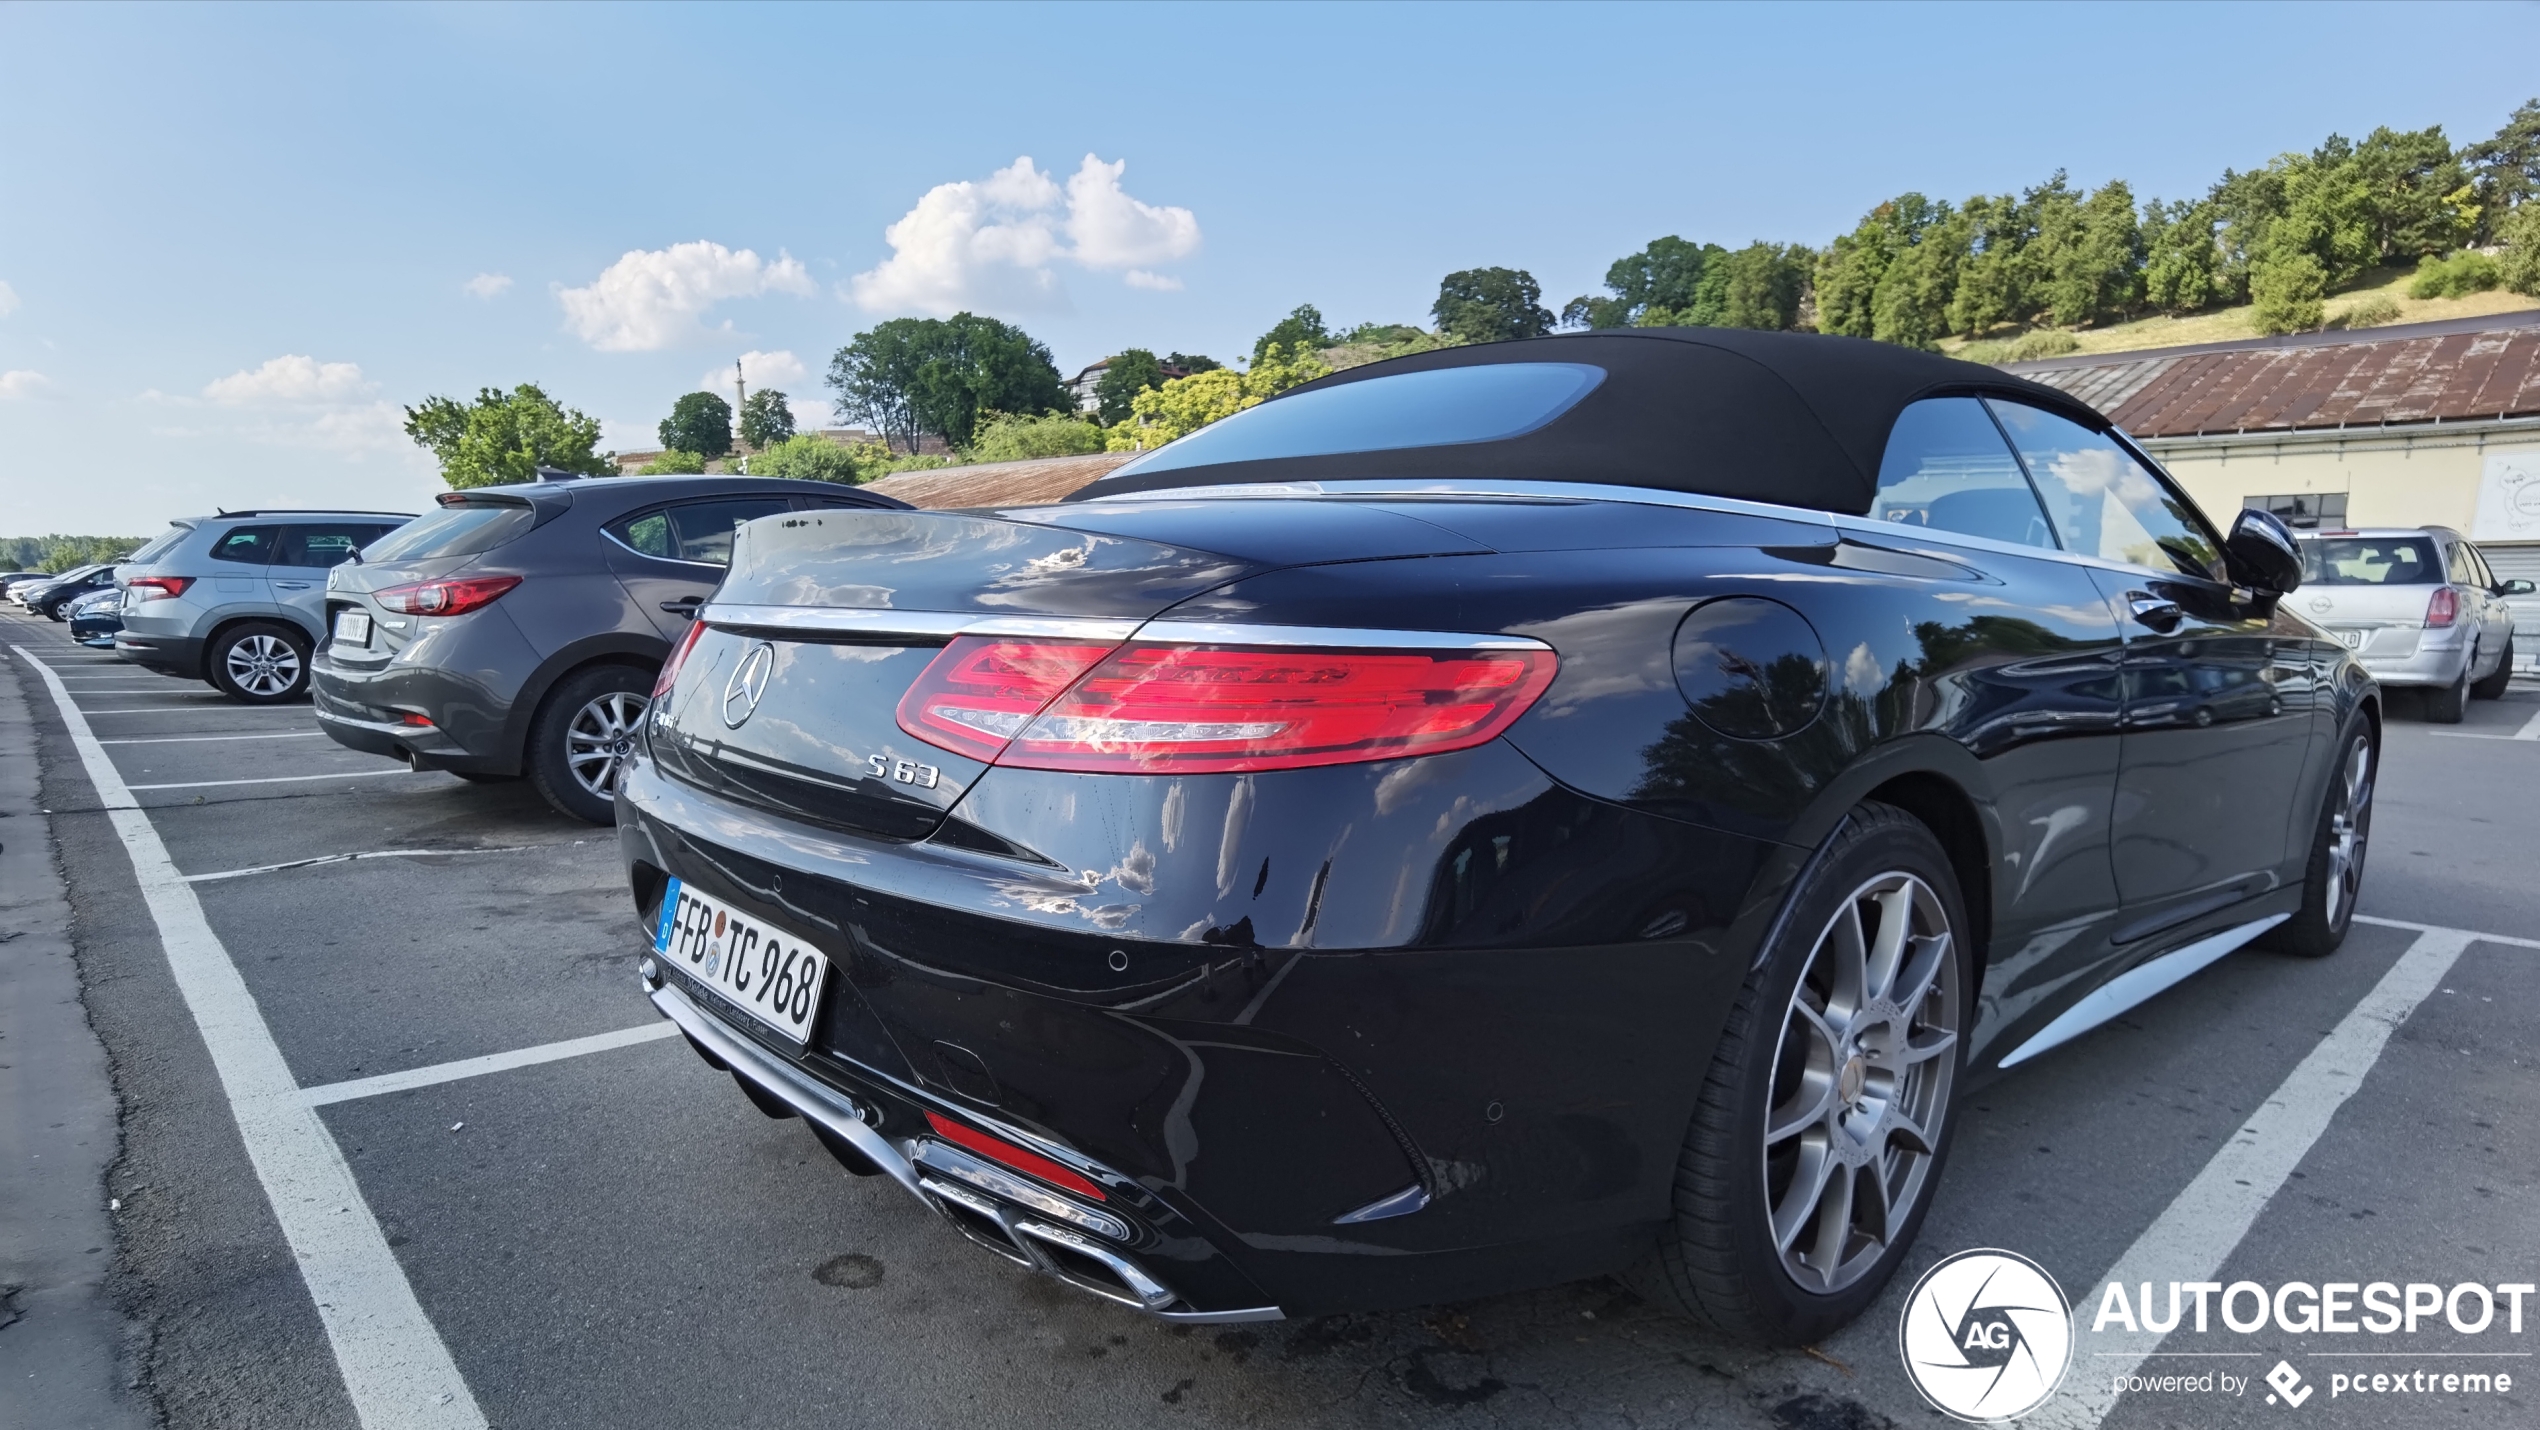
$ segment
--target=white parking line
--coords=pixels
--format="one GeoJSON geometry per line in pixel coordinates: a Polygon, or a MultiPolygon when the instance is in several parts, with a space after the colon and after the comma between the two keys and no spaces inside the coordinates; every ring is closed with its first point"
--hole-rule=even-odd
{"type": "MultiPolygon", "coordinates": [[[[2099,1279],[2078,1295],[2077,1314],[2088,1314],[2104,1284],[2211,1281],[2373,1066],[2392,1033],[2438,985],[2465,948],[2486,936],[2459,930],[2426,927],[2378,983],[2278,1086],[2195,1178],[2099,1279]]],[[[2095,1430],[2119,1401],[2112,1384],[2135,1371],[2165,1338],[2159,1332],[2101,1333],[2100,1342],[2119,1349],[2104,1352],[2089,1374],[2069,1379],[2063,1391],[2033,1415],[2035,1424],[2066,1430],[2095,1430]]]]}
{"type": "Polygon", "coordinates": [[[562,847],[553,843],[471,849],[421,849],[373,851],[327,855],[256,866],[183,876],[187,883],[204,883],[296,869],[372,859],[452,856],[514,852],[525,849],[562,847]]]}
{"type": "Polygon", "coordinates": [[[306,1104],[314,1107],[454,1081],[542,1063],[558,1061],[675,1036],[679,1031],[677,1025],[666,1020],[646,1025],[490,1055],[304,1089],[301,1095],[306,1104]]]}
{"type": "Polygon", "coordinates": [[[222,713],[301,713],[301,707],[286,705],[266,706],[244,705],[218,700],[202,700],[189,705],[176,705],[157,707],[136,707],[90,710],[82,709],[80,713],[87,716],[145,713],[199,713],[207,711],[222,713]]]}
{"type": "Polygon", "coordinates": [[[275,734],[231,734],[176,737],[133,737],[99,740],[100,745],[267,740],[323,737],[325,731],[307,731],[275,734]]]}
{"type": "Polygon", "coordinates": [[[336,1141],[297,1086],[249,989],[144,812],[131,807],[129,792],[55,672],[22,647],[12,648],[42,676],[131,862],[177,986],[203,1038],[250,1159],[315,1304],[358,1419],[369,1430],[486,1430],[487,1422],[440,1335],[425,1315],[336,1141]]]}
{"type": "Polygon", "coordinates": [[[348,772],[333,774],[140,784],[127,785],[131,791],[161,790],[305,782],[436,773],[402,768],[393,770],[348,772]]]}

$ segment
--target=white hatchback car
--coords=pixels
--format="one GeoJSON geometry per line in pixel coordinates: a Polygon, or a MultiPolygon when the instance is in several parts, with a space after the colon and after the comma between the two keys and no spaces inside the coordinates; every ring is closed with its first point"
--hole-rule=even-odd
{"type": "Polygon", "coordinates": [[[2305,613],[2356,652],[2361,664],[2383,685],[2427,688],[2429,718],[2441,723],[2459,723],[2468,699],[2502,696],[2511,677],[2514,617],[2505,597],[2534,593],[2530,580],[2499,581],[2473,544],[2448,527],[2424,527],[2298,532],[2304,564],[2303,582],[2296,600],[2305,613]]]}

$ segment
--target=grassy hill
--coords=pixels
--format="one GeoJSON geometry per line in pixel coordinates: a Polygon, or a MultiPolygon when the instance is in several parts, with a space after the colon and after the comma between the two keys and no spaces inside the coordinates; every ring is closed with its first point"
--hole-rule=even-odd
{"type": "MultiPolygon", "coordinates": [[[[2109,353],[2264,337],[2250,324],[2250,307],[2243,305],[2174,318],[2161,316],[2066,333],[2050,329],[1977,341],[1955,338],[1942,340],[1943,351],[1975,360],[2000,362],[2055,355],[2109,353]]],[[[2540,308],[2540,299],[2498,289],[2457,298],[2415,299],[2406,294],[2415,269],[2396,267],[2369,271],[2354,284],[2328,298],[2327,326],[2332,329],[2347,327],[2346,315],[2379,298],[2399,311],[2379,325],[2423,322],[2540,308]]]]}

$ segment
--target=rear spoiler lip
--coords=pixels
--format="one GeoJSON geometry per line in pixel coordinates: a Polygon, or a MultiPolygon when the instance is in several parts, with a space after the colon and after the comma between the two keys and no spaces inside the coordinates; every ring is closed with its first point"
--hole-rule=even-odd
{"type": "Polygon", "coordinates": [[[1395,630],[1118,618],[1040,617],[922,612],[891,609],[808,607],[710,603],[701,609],[697,618],[715,628],[837,636],[913,636],[939,641],[965,635],[1092,641],[1329,648],[1473,650],[1551,650],[1542,640],[1508,634],[1395,630]]]}

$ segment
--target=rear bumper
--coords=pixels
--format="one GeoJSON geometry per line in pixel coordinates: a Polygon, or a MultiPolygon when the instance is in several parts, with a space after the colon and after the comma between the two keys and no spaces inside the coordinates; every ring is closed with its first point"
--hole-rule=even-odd
{"type": "MultiPolygon", "coordinates": [[[[745,1065],[695,1039],[751,1086],[820,1125],[820,1087],[874,1113],[885,1140],[923,1139],[927,1109],[986,1125],[1108,1188],[1137,1227],[1127,1253],[1190,1312],[1315,1314],[1433,1303],[1598,1275],[1631,1263],[1669,1213],[1673,1170],[1715,1034],[1743,978],[1752,938],[1729,927],[1753,885],[1761,845],[1579,799],[1503,746],[1445,756],[1426,782],[1358,768],[1164,780],[1017,772],[1001,794],[982,780],[961,805],[985,830],[1047,854],[1048,867],[935,842],[891,843],[795,823],[673,782],[639,754],[616,799],[620,840],[638,915],[651,927],[671,876],[818,946],[836,966],[808,1049],[778,1046],[663,959],[655,979],[758,1060],[745,1065]],[[1497,890],[1465,879],[1482,848],[1512,881],[1497,890]],[[1320,862],[1350,830],[1355,863],[1320,862]],[[1132,880],[1119,902],[1098,885],[1132,880]],[[1494,811],[1475,789],[1515,801],[1494,811]]],[[[973,1206],[966,1233],[1027,1265],[1033,1252],[973,1206]]]]}
{"type": "Polygon", "coordinates": [[[194,637],[150,635],[134,631],[128,624],[114,636],[113,649],[123,659],[159,673],[179,678],[198,679],[203,676],[203,640],[194,637]]]}
{"type": "Polygon", "coordinates": [[[2420,638],[2413,653],[2397,656],[2358,655],[2357,663],[2379,683],[2386,686],[2448,687],[2459,680],[2471,655],[2471,642],[2456,635],[2438,645],[2432,637],[2436,632],[2420,638]]]}
{"type": "Polygon", "coordinates": [[[406,761],[418,768],[502,775],[521,773],[520,751],[506,738],[505,727],[512,707],[507,693],[491,689],[481,681],[438,666],[389,664],[367,668],[337,661],[322,647],[311,660],[310,692],[322,729],[340,744],[365,752],[406,761]]]}

